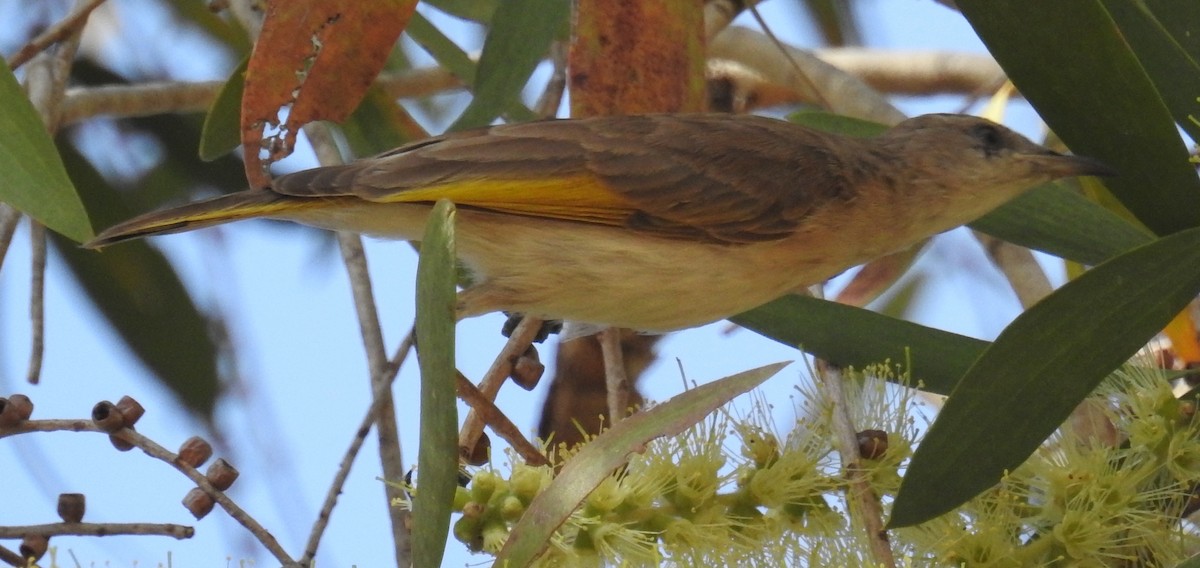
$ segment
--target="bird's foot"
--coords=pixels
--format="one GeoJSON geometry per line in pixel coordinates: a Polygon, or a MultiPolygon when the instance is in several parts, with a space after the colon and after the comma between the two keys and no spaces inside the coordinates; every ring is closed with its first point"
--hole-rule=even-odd
{"type": "MultiPolygon", "coordinates": [[[[562,321],[554,320],[548,320],[543,322],[541,327],[532,341],[539,343],[543,342],[552,334],[560,332],[563,326],[562,321]]],[[[501,332],[504,337],[510,337],[512,333],[523,319],[524,315],[505,312],[508,318],[502,328],[501,332]]]]}

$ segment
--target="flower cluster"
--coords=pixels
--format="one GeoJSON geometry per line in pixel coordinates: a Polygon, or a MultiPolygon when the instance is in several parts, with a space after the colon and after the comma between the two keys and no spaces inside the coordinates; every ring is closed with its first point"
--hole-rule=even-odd
{"type": "Polygon", "coordinates": [[[949,566],[1167,566],[1180,562],[1200,545],[1194,525],[1184,522],[1200,477],[1200,422],[1195,419],[1195,401],[1175,397],[1166,373],[1142,361],[1115,372],[1033,456],[992,489],[953,513],[901,533],[902,537],[919,544],[924,557],[949,566]]]}
{"type": "MultiPolygon", "coordinates": [[[[770,406],[760,397],[743,416],[720,411],[680,436],[661,438],[600,484],[557,532],[538,564],[545,566],[746,565],[870,566],[873,561],[853,500],[847,498],[845,476],[831,444],[831,405],[816,387],[801,387],[794,425],[785,437],[773,432],[770,406]]],[[[1196,531],[1184,519],[1191,494],[1200,480],[1200,427],[1193,403],[1175,398],[1163,370],[1131,366],[1114,374],[1034,456],[997,486],[956,511],[919,526],[891,532],[891,545],[905,566],[1117,566],[1174,564],[1198,546],[1196,531]]],[[[858,465],[886,510],[919,437],[917,391],[896,385],[907,381],[890,365],[845,374],[850,414],[856,427],[868,433],[858,465]]],[[[482,469],[459,491],[454,536],[476,552],[496,553],[532,500],[551,483],[554,469],[515,462],[507,479],[498,469],[482,469]]]]}

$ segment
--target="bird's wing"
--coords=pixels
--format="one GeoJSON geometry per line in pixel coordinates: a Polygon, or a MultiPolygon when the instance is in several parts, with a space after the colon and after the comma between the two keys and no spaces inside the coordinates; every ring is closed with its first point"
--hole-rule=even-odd
{"type": "Polygon", "coordinates": [[[823,202],[853,198],[829,136],[772,119],[727,115],[649,115],[516,124],[436,137],[345,166],[300,172],[277,177],[274,190],[285,195],[314,197],[346,194],[378,202],[420,202],[448,198],[456,204],[517,214],[619,226],[666,237],[700,239],[731,244],[775,240],[791,234],[802,219],[823,202]]]}

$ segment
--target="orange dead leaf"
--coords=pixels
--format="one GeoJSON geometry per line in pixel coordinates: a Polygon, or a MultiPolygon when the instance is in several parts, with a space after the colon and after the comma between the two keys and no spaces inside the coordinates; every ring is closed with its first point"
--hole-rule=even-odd
{"type": "Polygon", "coordinates": [[[1197,339],[1197,328],[1187,308],[1176,316],[1164,329],[1164,333],[1170,340],[1176,356],[1186,364],[1200,363],[1200,343],[1197,339]]]}
{"type": "Polygon", "coordinates": [[[269,185],[266,166],[291,153],[299,127],[314,120],[342,121],[358,105],[414,11],[417,0],[270,0],[268,6],[263,29],[249,61],[241,110],[241,127],[247,176],[253,187],[269,185]],[[276,126],[280,129],[268,136],[268,156],[265,164],[260,155],[266,128],[276,126]],[[285,122],[279,119],[279,109],[291,106],[285,122]]]}

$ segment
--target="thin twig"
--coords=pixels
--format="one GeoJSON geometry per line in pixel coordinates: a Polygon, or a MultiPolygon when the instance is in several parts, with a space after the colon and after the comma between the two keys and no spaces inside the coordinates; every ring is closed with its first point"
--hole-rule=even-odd
{"type": "Polygon", "coordinates": [[[116,118],[126,118],[158,115],[168,113],[202,112],[209,108],[224,85],[226,81],[181,82],[177,81],[148,81],[131,85],[103,85],[71,88],[67,90],[62,109],[62,124],[71,124],[98,116],[106,116],[116,118]]]}
{"type": "Polygon", "coordinates": [[[878,91],[891,94],[922,95],[951,94],[976,94],[982,92],[995,92],[997,86],[1007,80],[1004,72],[997,62],[987,54],[922,50],[883,49],[859,47],[840,47],[814,50],[813,55],[847,73],[856,77],[878,91]]]}
{"type": "Polygon", "coordinates": [[[748,5],[748,9],[764,33],[768,37],[778,50],[782,54],[788,59],[796,73],[797,78],[807,83],[820,106],[826,109],[833,109],[834,107],[811,77],[801,68],[793,52],[777,37],[758,11],[756,1],[751,0],[748,5]]]}
{"type": "Polygon", "coordinates": [[[92,10],[93,10],[106,0],[84,0],[77,3],[71,13],[25,45],[7,61],[9,69],[16,69],[55,43],[72,36],[77,37],[92,10]]]}
{"type": "Polygon", "coordinates": [[[410,330],[409,334],[403,340],[388,365],[387,381],[373,385],[372,401],[340,463],[317,518],[310,532],[300,563],[306,566],[310,565],[315,557],[320,540],[329,522],[334,507],[350,472],[352,466],[384,402],[388,399],[387,395],[397,374],[413,344],[414,332],[410,330]]]}
{"type": "Polygon", "coordinates": [[[611,425],[625,418],[629,412],[631,387],[627,374],[624,360],[621,335],[622,329],[610,327],[600,332],[598,337],[605,369],[607,400],[608,409],[611,425]]]}
{"type": "MultiPolygon", "coordinates": [[[[80,33],[87,16],[94,7],[93,0],[78,0],[71,16],[66,20],[69,24],[61,27],[51,43],[60,42],[53,56],[37,55],[37,60],[27,72],[26,87],[31,102],[37,110],[48,133],[52,136],[57,132],[60,121],[60,110],[66,84],[79,42],[80,33]]],[[[30,311],[31,323],[31,343],[27,379],[30,384],[38,384],[43,363],[45,338],[44,305],[46,254],[46,236],[45,227],[35,220],[31,220],[30,238],[32,247],[30,311]]],[[[42,49],[36,49],[31,53],[38,54],[42,49]]]]}
{"type": "MultiPolygon", "coordinates": [[[[361,238],[357,234],[338,232],[338,240],[351,284],[354,301],[370,369],[372,393],[379,396],[379,408],[375,415],[381,465],[385,479],[396,481],[403,479],[404,472],[393,396],[390,389],[375,389],[379,384],[390,384],[387,371],[389,365],[384,350],[382,336],[361,238]]],[[[402,508],[389,506],[394,500],[404,498],[403,489],[393,484],[384,484],[395,549],[398,565],[407,565],[410,551],[407,517],[411,514],[402,508]]]]}
{"type": "MultiPolygon", "coordinates": [[[[205,112],[225,85],[226,81],[180,82],[176,81],[143,82],[135,85],[107,85],[69,88],[62,106],[62,124],[70,124],[99,116],[122,118],[185,112],[205,112]]],[[[381,73],[374,83],[394,98],[413,98],[429,96],[463,87],[463,82],[440,66],[413,70],[381,73]]]]}
{"type": "Polygon", "coordinates": [[[12,426],[0,427],[0,439],[12,436],[38,432],[96,432],[100,431],[90,419],[38,419],[22,421],[12,426]]]}
{"type": "Polygon", "coordinates": [[[65,87],[70,75],[70,70],[79,42],[79,35],[75,34],[62,40],[52,56],[44,53],[37,56],[27,69],[25,86],[30,100],[37,111],[46,129],[52,137],[57,131],[61,123],[61,109],[65,94],[65,87]]]}
{"type": "Polygon", "coordinates": [[[546,86],[534,107],[535,113],[542,118],[550,118],[555,117],[560,106],[567,86],[567,63],[568,45],[564,42],[554,42],[550,48],[550,60],[552,64],[552,74],[546,86]]]}
{"type": "Polygon", "coordinates": [[[815,365],[818,382],[832,406],[831,420],[834,437],[834,445],[839,454],[848,483],[848,498],[852,505],[852,509],[857,511],[864,527],[876,565],[895,568],[896,563],[883,522],[883,511],[878,497],[871,486],[866,470],[862,468],[856,429],[850,415],[841,372],[820,359],[815,365]]]}
{"type": "Polygon", "coordinates": [[[389,380],[394,380],[406,360],[408,355],[411,351],[415,342],[415,326],[409,332],[397,348],[393,355],[388,361],[389,380]]]}
{"type": "MultiPolygon", "coordinates": [[[[385,479],[396,481],[403,479],[404,471],[394,402],[390,389],[377,388],[383,384],[390,384],[389,366],[366,258],[361,239],[357,234],[338,231],[337,238],[351,285],[353,299],[370,371],[371,394],[380,396],[376,420],[381,466],[385,479]]],[[[409,565],[411,552],[407,520],[410,513],[402,508],[389,506],[392,502],[403,497],[403,489],[393,484],[384,484],[396,558],[399,566],[409,565]]],[[[303,128],[318,155],[319,161],[324,165],[342,163],[329,129],[320,123],[310,123],[303,128]]]]}
{"type": "Polygon", "coordinates": [[[43,363],[45,346],[45,294],[46,242],[47,237],[45,227],[41,223],[31,219],[30,225],[31,259],[30,321],[31,325],[30,353],[26,378],[30,384],[38,384],[43,363]]]}
{"type": "MultiPolygon", "coordinates": [[[[904,51],[849,47],[819,49],[812,54],[818,59],[884,93],[909,95],[970,94],[984,90],[1005,78],[996,61],[984,54],[930,51],[904,51]]],[[[142,82],[135,85],[107,85],[69,88],[61,105],[61,125],[72,124],[98,116],[121,118],[148,116],[169,113],[206,112],[226,81],[186,82],[142,82]]],[[[444,68],[429,67],[417,69],[381,73],[374,82],[394,98],[420,98],[464,88],[460,80],[444,68]]],[[[731,61],[763,74],[763,79],[770,85],[788,85],[792,79],[782,76],[777,66],[773,72],[769,62],[779,54],[765,54],[752,47],[734,47],[739,42],[758,33],[744,28],[731,28],[729,37],[715,42],[710,67],[731,61]]],[[[767,97],[766,102],[793,103],[810,101],[811,97],[795,95],[783,102],[767,97]]]]}
{"type": "Polygon", "coordinates": [[[179,459],[179,456],[145,436],[129,428],[125,428],[111,435],[135,446],[148,455],[166,463],[182,473],[213,499],[218,504],[235,520],[244,527],[284,566],[292,566],[296,564],[271,533],[237,504],[223,491],[215,487],[200,471],[179,459]]]}
{"type": "MultiPolygon", "coordinates": [[[[502,385],[512,372],[513,365],[517,358],[526,351],[541,328],[543,321],[537,317],[525,316],[512,332],[507,342],[495,359],[479,384],[478,389],[487,400],[494,400],[502,385]]],[[[471,454],[482,435],[484,422],[473,408],[465,419],[460,432],[459,443],[460,451],[471,454]]]]}
{"type": "Polygon", "coordinates": [[[860,79],[842,71],[803,50],[789,46],[781,47],[763,33],[734,25],[717,34],[707,46],[709,57],[740,62],[761,74],[768,82],[790,88],[802,100],[826,100],[834,112],[887,124],[895,124],[906,118],[883,95],[868,86],[860,79]]]}
{"type": "Polygon", "coordinates": [[[519,453],[526,463],[533,465],[549,465],[549,461],[544,454],[523,435],[518,427],[487,397],[468,379],[460,373],[456,373],[456,386],[457,396],[469,405],[474,413],[498,435],[507,442],[513,449],[519,453]]]}
{"type": "MultiPolygon", "coordinates": [[[[218,504],[235,520],[255,536],[264,547],[284,566],[292,566],[296,564],[270,533],[223,492],[215,487],[204,475],[195,468],[181,460],[177,454],[168,450],[144,435],[127,427],[109,435],[140,449],[149,456],[164,462],[182,473],[213,499],[218,504]]],[[[38,432],[91,432],[105,434],[89,419],[40,419],[22,421],[16,425],[0,428],[0,439],[9,436],[38,432]]]]}
{"type": "Polygon", "coordinates": [[[165,523],[89,523],[85,522],[69,523],[61,522],[48,524],[17,526],[0,526],[0,539],[22,538],[27,535],[44,536],[88,536],[139,535],[167,536],[182,540],[192,538],[195,532],[194,528],[189,526],[165,523]]]}
{"type": "Polygon", "coordinates": [[[4,562],[15,567],[23,567],[27,564],[20,554],[3,546],[0,546],[0,561],[4,562]]]}

